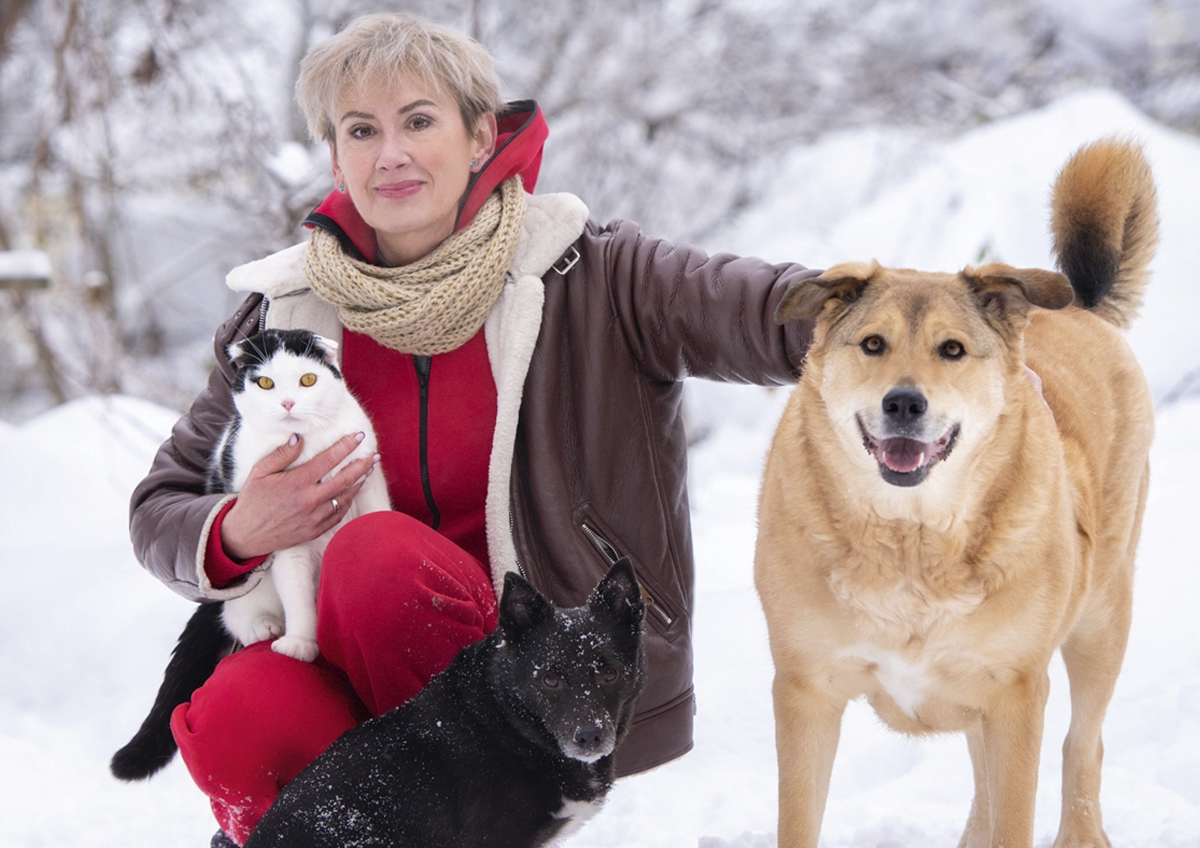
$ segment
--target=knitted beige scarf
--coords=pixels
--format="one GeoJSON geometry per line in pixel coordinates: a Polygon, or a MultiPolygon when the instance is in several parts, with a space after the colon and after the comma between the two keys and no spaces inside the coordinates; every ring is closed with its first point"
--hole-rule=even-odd
{"type": "Polygon", "coordinates": [[[517,247],[526,208],[525,194],[519,176],[504,181],[499,192],[491,195],[467,228],[452,235],[427,256],[402,267],[382,267],[355,259],[344,252],[335,236],[322,229],[313,230],[306,257],[305,272],[314,293],[335,307],[345,328],[365,334],[391,349],[418,355],[431,355],[456,349],[477,333],[503,288],[505,275],[517,247]]]}

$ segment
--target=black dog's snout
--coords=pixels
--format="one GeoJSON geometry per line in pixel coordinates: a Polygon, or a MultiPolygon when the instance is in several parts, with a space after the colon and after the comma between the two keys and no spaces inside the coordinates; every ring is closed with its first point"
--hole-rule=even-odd
{"type": "Polygon", "coordinates": [[[591,748],[600,745],[603,739],[603,730],[599,725],[591,724],[579,726],[575,731],[574,740],[578,745],[591,748]]]}
{"type": "Polygon", "coordinates": [[[928,402],[920,391],[910,388],[897,388],[888,392],[882,400],[882,409],[885,416],[894,421],[902,424],[914,422],[924,415],[928,407],[928,402]]]}

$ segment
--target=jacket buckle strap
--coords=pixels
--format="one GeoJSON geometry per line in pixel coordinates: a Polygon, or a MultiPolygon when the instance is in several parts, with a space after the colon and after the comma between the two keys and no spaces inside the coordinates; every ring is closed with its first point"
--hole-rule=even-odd
{"type": "Polygon", "coordinates": [[[579,250],[572,244],[563,255],[550,269],[563,276],[580,261],[581,257],[579,250]]]}

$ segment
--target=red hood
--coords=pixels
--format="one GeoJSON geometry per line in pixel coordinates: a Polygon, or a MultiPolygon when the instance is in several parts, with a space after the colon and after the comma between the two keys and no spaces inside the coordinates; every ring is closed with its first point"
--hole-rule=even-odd
{"type": "MultiPolygon", "coordinates": [[[[510,102],[505,111],[497,115],[498,135],[495,153],[474,177],[461,204],[456,230],[467,226],[494,189],[509,177],[520,174],[527,192],[532,193],[539,173],[544,143],[548,135],[548,128],[537,102],[530,100],[510,102]]],[[[334,190],[303,222],[306,227],[322,227],[336,235],[345,247],[352,246],[368,261],[374,261],[377,246],[374,230],[361,218],[348,193],[334,190]]]]}

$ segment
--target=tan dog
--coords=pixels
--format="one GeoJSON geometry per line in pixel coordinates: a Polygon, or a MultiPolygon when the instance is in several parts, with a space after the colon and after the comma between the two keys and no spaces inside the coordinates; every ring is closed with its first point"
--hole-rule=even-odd
{"type": "Polygon", "coordinates": [[[1072,722],[1064,747],[1062,820],[1056,846],[1108,846],[1100,816],[1101,725],[1123,658],[1130,622],[1133,563],[1147,487],[1154,411],[1144,377],[1122,335],[1138,306],[1157,237],[1156,195],[1148,166],[1136,146],[1108,140],[1080,150],[1059,174],[1052,203],[1056,252],[1065,275],[992,264],[951,275],[855,264],[836,267],[788,292],[777,319],[816,318],[816,332],[802,379],[783,415],[765,467],[755,570],[776,669],[774,697],[780,782],[780,848],[816,847],[844,709],[849,699],[865,695],[884,722],[905,734],[965,731],[974,768],[975,796],[960,846],[1031,846],[1049,662],[1060,648],[1071,680],[1072,722]]]}

